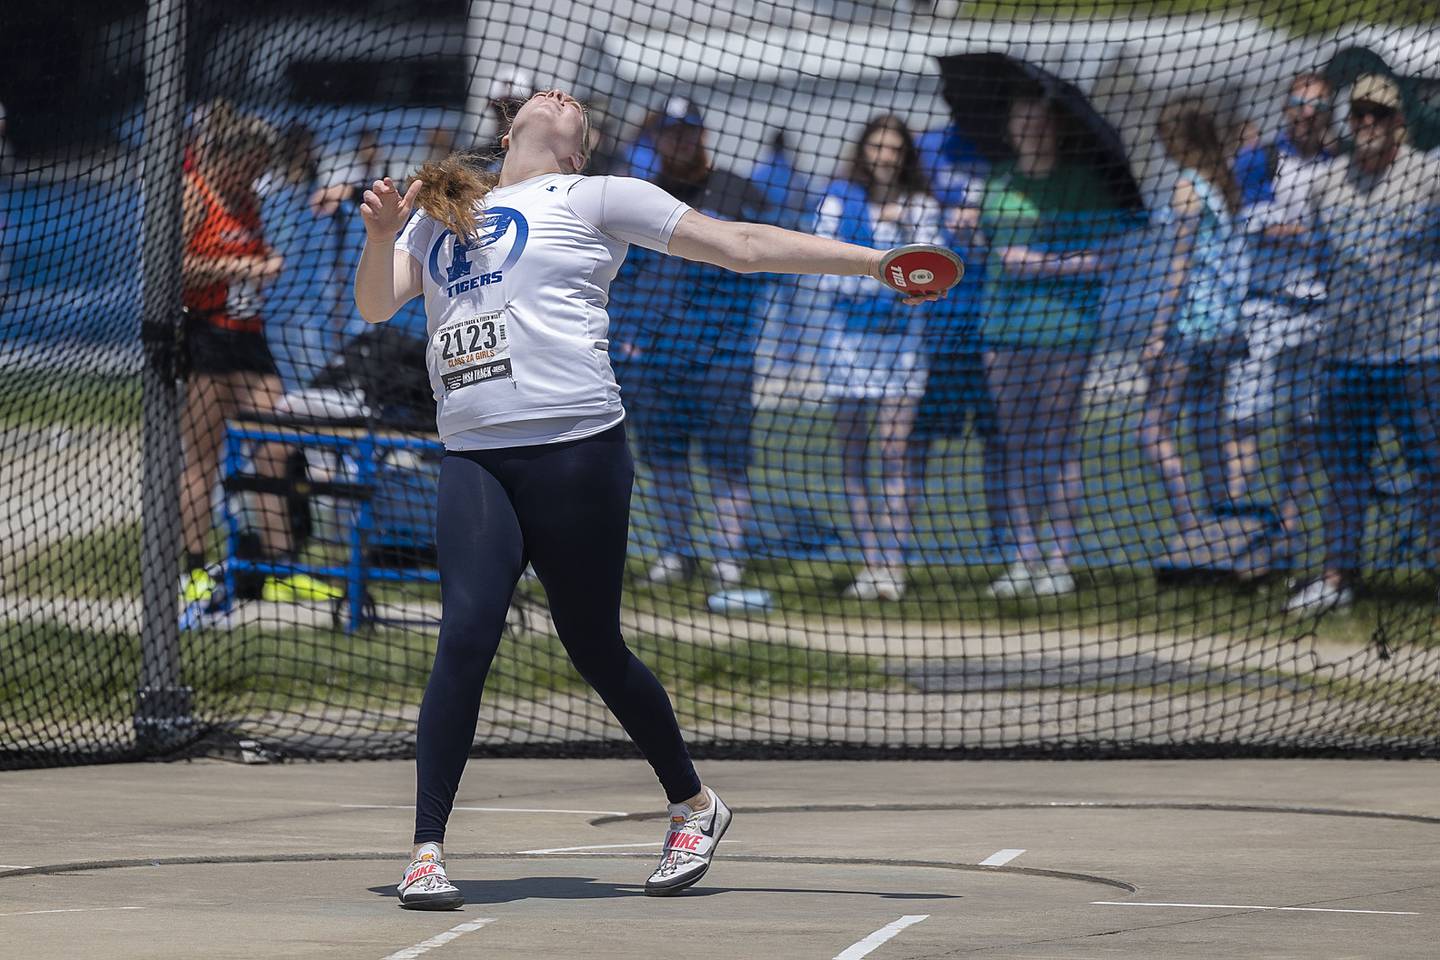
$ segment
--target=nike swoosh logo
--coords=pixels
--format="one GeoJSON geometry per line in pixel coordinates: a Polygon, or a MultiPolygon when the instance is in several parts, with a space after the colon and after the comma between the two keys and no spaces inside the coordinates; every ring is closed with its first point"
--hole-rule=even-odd
{"type": "Polygon", "coordinates": [[[708,830],[701,828],[701,833],[708,838],[713,839],[718,817],[718,804],[712,814],[711,826],[708,830]]]}

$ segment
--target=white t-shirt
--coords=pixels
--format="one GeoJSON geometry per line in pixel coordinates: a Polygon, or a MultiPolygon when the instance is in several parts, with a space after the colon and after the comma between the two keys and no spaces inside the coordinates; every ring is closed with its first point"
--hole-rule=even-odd
{"type": "Polygon", "coordinates": [[[574,440],[606,430],[625,417],[608,353],[608,290],[632,242],[666,254],[673,229],[689,207],[652,184],[632,178],[548,174],[490,191],[477,213],[479,235],[458,249],[452,232],[423,212],[410,219],[396,244],[421,264],[428,333],[427,366],[437,405],[437,428],[448,450],[486,449],[574,440]]]}

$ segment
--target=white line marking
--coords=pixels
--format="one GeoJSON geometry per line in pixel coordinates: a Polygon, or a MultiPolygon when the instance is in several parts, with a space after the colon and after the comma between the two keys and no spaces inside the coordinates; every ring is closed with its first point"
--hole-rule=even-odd
{"type": "Polygon", "coordinates": [[[979,865],[986,866],[1001,866],[1009,862],[1025,852],[1025,849],[1014,849],[1009,848],[1000,850],[983,860],[979,862],[979,865]]]}
{"type": "MultiPolygon", "coordinates": [[[[627,816],[627,811],[538,808],[485,807],[477,806],[454,806],[453,811],[480,812],[528,813],[544,814],[555,813],[606,816],[627,816]]],[[[362,804],[341,804],[342,809],[381,809],[414,810],[414,805],[362,804]]]]}
{"type": "Polygon", "coordinates": [[[138,906],[124,906],[120,907],[98,908],[78,908],[56,909],[26,911],[14,913],[2,913],[0,917],[7,917],[49,914],[62,914],[88,912],[127,911],[141,910],[145,908],[138,906]]]}
{"type": "Polygon", "coordinates": [[[0,864],[0,869],[30,869],[30,865],[14,865],[0,864]]]}
{"type": "Polygon", "coordinates": [[[416,944],[386,956],[383,960],[412,960],[467,933],[478,929],[490,923],[494,922],[494,918],[481,918],[460,924],[442,933],[416,944]]]}
{"type": "MultiPolygon", "coordinates": [[[[532,855],[565,853],[569,852],[623,848],[633,848],[658,847],[662,846],[664,841],[660,841],[593,845],[538,849],[517,851],[518,854],[532,855]]],[[[734,845],[739,841],[727,841],[727,847],[734,845]]]]}
{"type": "Polygon", "coordinates": [[[1350,914],[1395,915],[1414,916],[1418,912],[1305,907],[1252,905],[1151,902],[1131,902],[1093,901],[1091,905],[1104,905],[1150,907],[1196,908],[1209,909],[1234,909],[1272,911],[1341,913],[1350,914]]]}
{"type": "Polygon", "coordinates": [[[834,960],[860,960],[907,927],[927,919],[929,915],[906,915],[872,933],[860,941],[847,948],[835,957],[834,960]]]}
{"type": "Polygon", "coordinates": [[[521,854],[550,854],[580,851],[619,848],[650,847],[657,847],[663,845],[663,840],[650,842],[608,844],[525,850],[517,852],[521,854]]]}

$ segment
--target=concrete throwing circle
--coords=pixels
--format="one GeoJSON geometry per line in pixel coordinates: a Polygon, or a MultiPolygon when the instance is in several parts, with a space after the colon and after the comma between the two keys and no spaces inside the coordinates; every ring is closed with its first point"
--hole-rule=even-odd
{"type": "Polygon", "coordinates": [[[83,868],[42,868],[0,879],[0,886],[23,882],[27,900],[73,914],[0,915],[0,930],[17,954],[38,960],[88,954],[117,958],[193,958],[200,943],[206,956],[285,957],[419,957],[404,951],[451,931],[458,947],[438,957],[496,956],[626,958],[668,955],[679,936],[689,957],[830,957],[907,916],[910,925],[894,936],[909,950],[946,948],[979,916],[1003,916],[1021,902],[1038,915],[1061,915],[1101,896],[1124,896],[1128,885],[1104,878],[1044,871],[929,862],[772,857],[750,853],[720,858],[702,883],[678,898],[645,898],[641,888],[655,858],[649,854],[529,855],[447,853],[452,877],[468,899],[462,911],[429,914],[399,910],[393,892],[402,864],[393,855],[348,853],[303,857],[201,857],[154,861],[112,861],[83,868]]]}

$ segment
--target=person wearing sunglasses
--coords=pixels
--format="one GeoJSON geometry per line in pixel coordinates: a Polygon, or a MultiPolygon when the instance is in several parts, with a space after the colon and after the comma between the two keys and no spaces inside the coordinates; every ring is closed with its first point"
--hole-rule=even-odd
{"type": "Polygon", "coordinates": [[[1240,454],[1231,463],[1229,493],[1241,501],[1260,480],[1259,453],[1262,436],[1271,430],[1280,479],[1271,496],[1282,532],[1270,543],[1273,561],[1286,565],[1300,560],[1308,540],[1300,505],[1312,491],[1311,477],[1319,476],[1314,420],[1318,348],[1326,290],[1316,247],[1305,224],[1309,194],[1317,178],[1334,162],[1332,131],[1335,91],[1323,74],[1301,73],[1287,87],[1282,127],[1270,142],[1240,151],[1234,167],[1242,189],[1242,215],[1251,262],[1250,289],[1243,306],[1249,353],[1226,372],[1227,402],[1240,454]]]}
{"type": "Polygon", "coordinates": [[[1323,248],[1328,276],[1326,368],[1321,380],[1316,434],[1330,489],[1324,507],[1326,553],[1323,574],[1297,591],[1286,604],[1290,612],[1311,615],[1349,607],[1361,558],[1367,499],[1372,486],[1370,463],[1382,424],[1393,425],[1415,477],[1417,503],[1414,515],[1424,526],[1431,564],[1440,553],[1440,327],[1432,308],[1440,289],[1440,259],[1436,255],[1440,215],[1440,160],[1408,145],[1405,111],[1399,87],[1388,76],[1361,75],[1352,86],[1347,123],[1354,149],[1318,178],[1310,199],[1310,221],[1323,248]]]}

